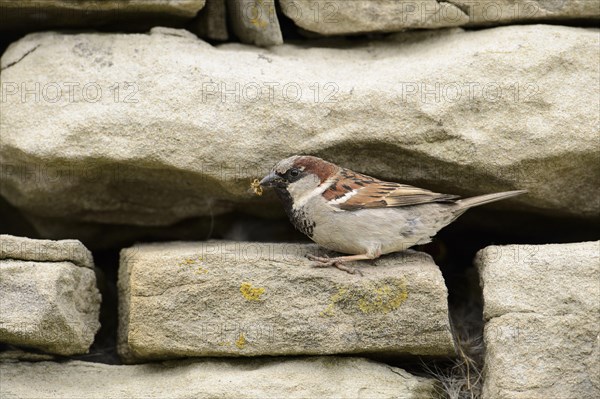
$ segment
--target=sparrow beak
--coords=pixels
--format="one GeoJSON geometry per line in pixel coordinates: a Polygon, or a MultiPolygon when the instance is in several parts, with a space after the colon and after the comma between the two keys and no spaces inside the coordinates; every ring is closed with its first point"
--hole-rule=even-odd
{"type": "Polygon", "coordinates": [[[265,187],[273,187],[280,186],[282,182],[283,184],[283,179],[279,176],[273,172],[271,172],[260,181],[260,186],[265,187]]]}

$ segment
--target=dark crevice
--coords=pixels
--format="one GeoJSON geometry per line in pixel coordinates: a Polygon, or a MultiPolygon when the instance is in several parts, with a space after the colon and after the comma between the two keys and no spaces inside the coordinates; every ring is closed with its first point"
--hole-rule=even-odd
{"type": "Polygon", "coordinates": [[[25,53],[18,59],[10,63],[4,67],[2,68],[0,68],[0,71],[4,71],[9,68],[15,65],[21,61],[36,50],[42,45],[40,44],[36,45],[36,46],[25,53]]]}
{"type": "Polygon", "coordinates": [[[102,296],[100,312],[100,320],[101,326],[99,331],[97,332],[93,343],[88,354],[73,356],[72,359],[91,362],[118,365],[123,364],[117,353],[118,307],[118,298],[117,281],[119,262],[119,250],[110,250],[108,251],[98,251],[94,252],[94,261],[96,268],[97,286],[102,296]]]}

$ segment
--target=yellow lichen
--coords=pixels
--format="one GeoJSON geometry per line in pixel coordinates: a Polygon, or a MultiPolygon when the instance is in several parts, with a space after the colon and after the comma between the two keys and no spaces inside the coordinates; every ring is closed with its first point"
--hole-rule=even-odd
{"type": "Polygon", "coordinates": [[[179,264],[180,267],[191,266],[189,265],[193,265],[197,262],[194,259],[190,258],[185,258],[187,259],[183,259],[179,264]]]}
{"type": "Polygon", "coordinates": [[[246,345],[246,341],[245,337],[243,333],[240,333],[239,337],[236,341],[235,344],[238,349],[244,349],[245,345],[246,345]]]}
{"type": "Polygon", "coordinates": [[[191,271],[193,271],[197,274],[204,274],[208,273],[208,270],[203,267],[202,266],[203,262],[203,258],[200,256],[196,258],[198,259],[190,258],[185,258],[181,260],[177,265],[181,268],[187,268],[191,271]],[[199,262],[201,265],[196,266],[199,262]]]}
{"type": "Polygon", "coordinates": [[[251,301],[259,301],[261,296],[265,291],[265,288],[261,287],[253,287],[252,284],[251,284],[247,282],[243,282],[240,287],[240,291],[246,300],[251,301]]]}
{"type": "Polygon", "coordinates": [[[319,315],[323,317],[326,316],[333,316],[334,312],[334,306],[336,306],[332,303],[330,303],[326,308],[319,313],[319,315]]]}
{"type": "Polygon", "coordinates": [[[263,29],[268,26],[268,22],[259,18],[254,18],[250,20],[251,24],[261,29],[263,29]]]}
{"type": "Polygon", "coordinates": [[[264,12],[271,13],[275,11],[272,8],[265,5],[262,0],[257,0],[254,4],[254,8],[252,11],[255,15],[251,15],[250,22],[255,26],[260,28],[264,28],[268,25],[268,21],[266,21],[262,15],[264,12]]]}
{"type": "Polygon", "coordinates": [[[339,308],[346,312],[361,312],[366,314],[375,313],[382,313],[386,314],[398,309],[401,305],[408,297],[408,292],[406,287],[406,283],[403,279],[375,283],[375,282],[366,283],[359,286],[345,286],[338,288],[338,292],[332,295],[326,308],[320,312],[320,316],[333,316],[336,308],[339,308]]]}
{"type": "Polygon", "coordinates": [[[358,308],[364,313],[382,313],[386,314],[396,309],[408,298],[408,294],[405,282],[403,281],[396,281],[395,284],[384,284],[375,287],[370,294],[364,296],[358,300],[358,308]]]}
{"type": "Polygon", "coordinates": [[[348,288],[347,288],[341,287],[343,288],[339,288],[337,293],[331,296],[330,301],[327,307],[322,311],[320,313],[321,316],[333,316],[335,308],[335,305],[339,302],[340,302],[347,296],[348,292],[348,288]]]}

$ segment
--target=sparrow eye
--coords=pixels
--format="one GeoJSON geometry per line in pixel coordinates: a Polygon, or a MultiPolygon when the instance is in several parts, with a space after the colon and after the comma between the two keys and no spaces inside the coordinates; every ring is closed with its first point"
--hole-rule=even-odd
{"type": "Polygon", "coordinates": [[[300,173],[298,169],[291,169],[289,173],[291,177],[297,177],[300,173]]]}

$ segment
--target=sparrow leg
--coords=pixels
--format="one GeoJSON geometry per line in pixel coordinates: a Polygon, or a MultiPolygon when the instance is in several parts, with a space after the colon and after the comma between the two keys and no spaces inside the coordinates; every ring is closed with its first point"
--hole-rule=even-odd
{"type": "Polygon", "coordinates": [[[333,266],[350,274],[357,274],[363,275],[359,269],[347,267],[344,263],[346,262],[350,262],[354,261],[376,259],[380,256],[380,251],[376,251],[376,252],[372,254],[366,253],[368,254],[353,255],[330,258],[326,257],[319,257],[311,254],[307,254],[307,258],[316,262],[315,267],[326,267],[333,266]]]}

